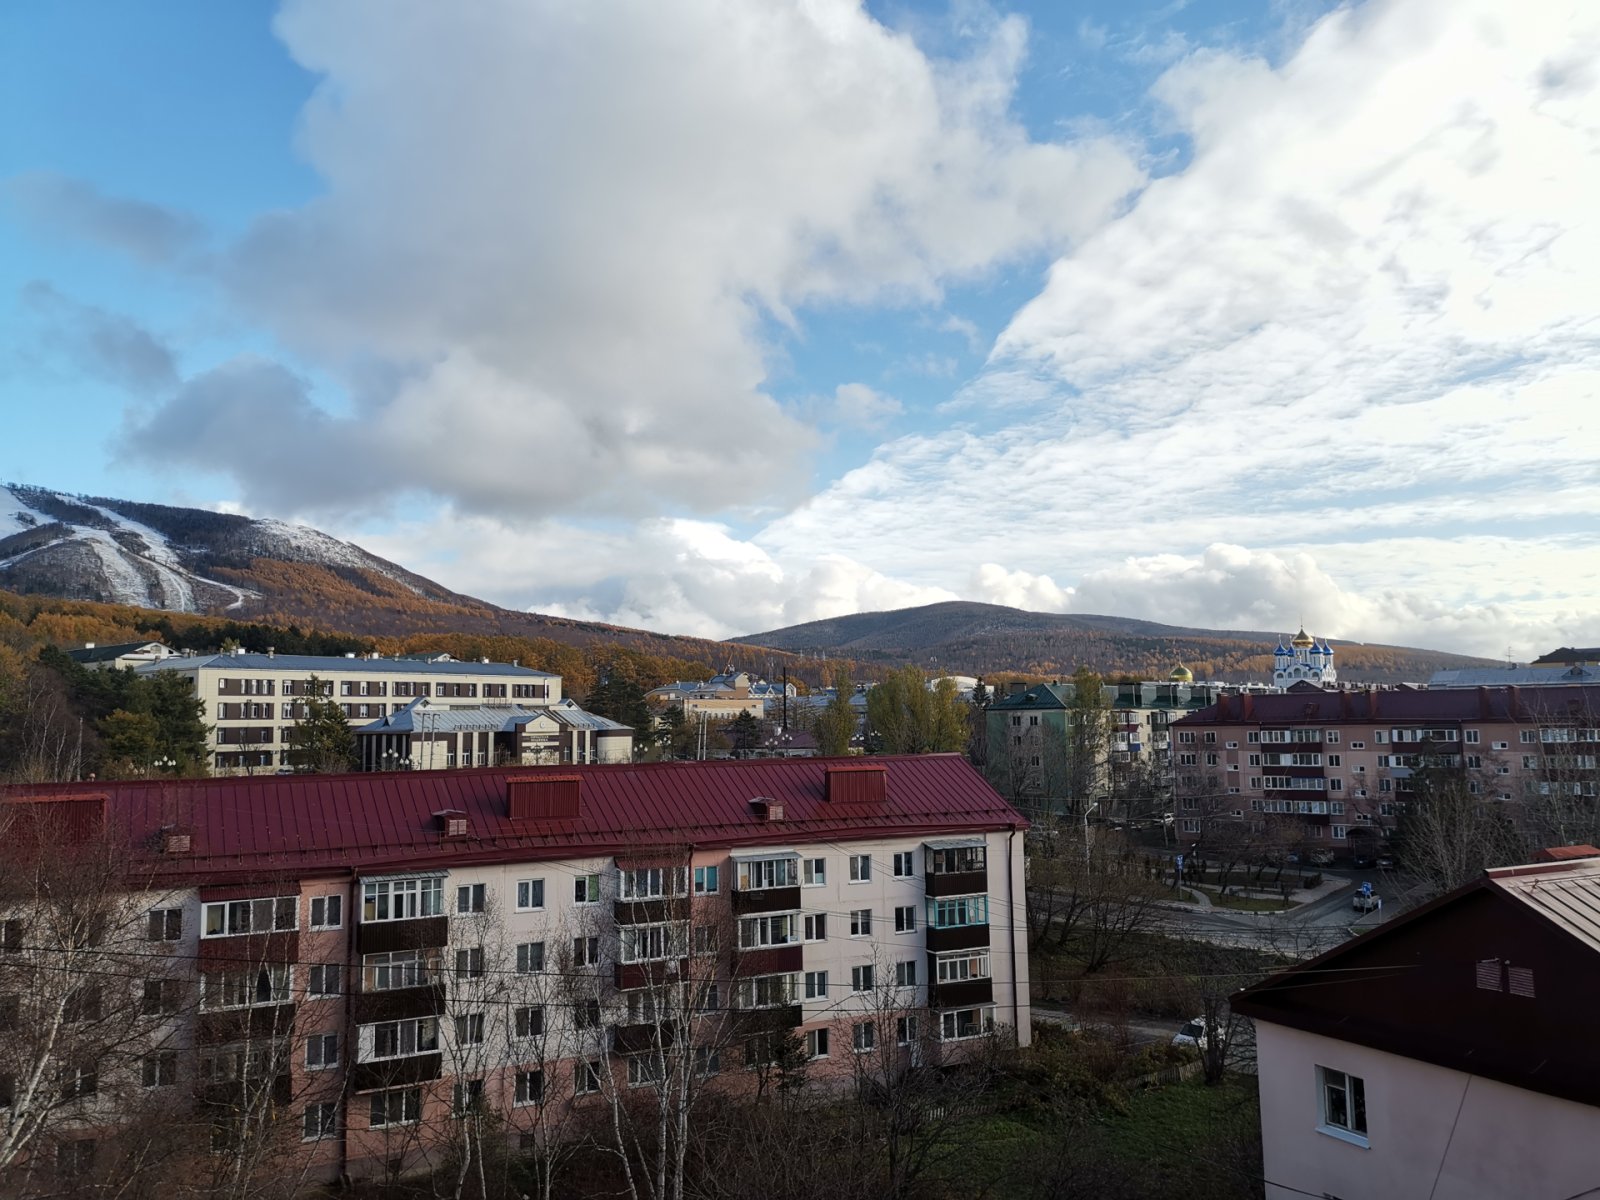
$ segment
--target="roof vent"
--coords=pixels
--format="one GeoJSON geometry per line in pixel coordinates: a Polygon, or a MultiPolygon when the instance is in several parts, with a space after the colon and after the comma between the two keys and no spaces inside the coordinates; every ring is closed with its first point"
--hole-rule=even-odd
{"type": "Polygon", "coordinates": [[[433,814],[443,837],[449,839],[468,837],[470,831],[470,824],[467,814],[460,810],[441,810],[433,814]]]}
{"type": "Polygon", "coordinates": [[[581,814],[581,776],[540,776],[507,779],[507,813],[512,820],[541,820],[574,819],[581,814]]]}
{"type": "Polygon", "coordinates": [[[755,797],[750,800],[749,804],[753,814],[760,820],[767,822],[781,822],[784,818],[784,804],[771,797],[755,797]]]}
{"type": "Polygon", "coordinates": [[[190,832],[173,827],[167,827],[162,830],[162,853],[170,855],[181,855],[190,853],[192,848],[192,836],[190,832]]]}
{"type": "Polygon", "coordinates": [[[886,768],[878,765],[831,766],[826,768],[824,799],[829,802],[848,803],[855,802],[862,803],[881,802],[886,799],[886,768]]]}

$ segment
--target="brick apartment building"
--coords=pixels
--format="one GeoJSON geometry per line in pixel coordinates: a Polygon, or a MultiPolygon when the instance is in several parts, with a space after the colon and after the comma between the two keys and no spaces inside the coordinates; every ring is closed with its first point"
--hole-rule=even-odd
{"type": "Polygon", "coordinates": [[[1429,690],[1410,688],[1325,690],[1301,684],[1285,693],[1228,695],[1172,724],[1176,803],[1180,833],[1202,836],[1215,821],[1242,821],[1259,826],[1269,817],[1283,817],[1287,829],[1307,842],[1337,849],[1370,830],[1381,838],[1394,830],[1418,770],[1457,771],[1468,790],[1489,800],[1524,805],[1545,799],[1594,804],[1600,779],[1600,687],[1487,687],[1429,690]]]}
{"type": "MultiPolygon", "coordinates": [[[[58,819],[62,844],[109,839],[128,889],[92,941],[95,956],[115,956],[127,984],[94,983],[94,1014],[111,1016],[121,988],[146,1016],[133,1046],[58,1051],[40,1070],[14,1038],[0,1044],[0,1097],[23,1114],[27,1079],[49,1078],[53,1108],[30,1153],[79,1179],[110,1171],[114,1122],[154,1096],[174,1131],[196,1112],[211,1122],[212,1150],[234,1152],[251,1133],[280,1142],[282,1170],[302,1171],[308,1185],[436,1166],[464,1111],[492,1110],[498,1135],[531,1149],[550,1122],[606,1122],[613,1098],[636,1099],[692,1070],[694,1086],[741,1088],[798,1048],[810,1087],[848,1076],[873,1052],[901,1063],[952,1061],[1002,1029],[1026,1044],[1030,1028],[1026,939],[1012,916],[1024,902],[1022,819],[958,755],[838,760],[810,759],[133,782],[17,788],[0,797],[0,828],[58,819]],[[271,1118],[251,1125],[252,1096],[271,1118]]],[[[64,1008],[83,1015],[85,988],[57,975],[47,922],[18,895],[0,916],[0,1016],[26,1029],[49,988],[66,988],[64,1008]]],[[[96,958],[77,951],[77,970],[94,977],[96,958]]]]}

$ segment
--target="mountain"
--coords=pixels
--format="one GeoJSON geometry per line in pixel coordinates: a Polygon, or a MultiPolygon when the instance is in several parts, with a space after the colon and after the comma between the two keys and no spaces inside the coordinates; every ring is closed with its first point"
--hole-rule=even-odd
{"type": "MultiPolygon", "coordinates": [[[[1103,673],[1136,673],[1163,679],[1179,663],[1191,668],[1197,678],[1270,678],[1273,650],[1284,635],[1280,632],[1204,630],[1107,615],[1042,613],[973,602],[947,602],[899,610],[842,616],[734,639],[740,643],[800,654],[846,657],[865,663],[912,663],[965,674],[1005,672],[1065,676],[1083,664],[1103,673]]],[[[1427,650],[1327,640],[1338,650],[1336,665],[1342,680],[1369,682],[1424,681],[1438,669],[1495,664],[1486,660],[1427,650]]]]}

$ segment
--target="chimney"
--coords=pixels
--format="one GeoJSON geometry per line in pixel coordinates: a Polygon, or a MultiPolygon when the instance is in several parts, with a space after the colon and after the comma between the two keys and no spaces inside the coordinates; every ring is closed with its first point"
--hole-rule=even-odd
{"type": "Polygon", "coordinates": [[[577,818],[581,812],[581,776],[537,776],[506,779],[508,815],[512,820],[568,820],[577,818]]]}
{"type": "Polygon", "coordinates": [[[269,645],[266,650],[266,653],[269,658],[275,658],[275,646],[269,645]]]}
{"type": "Polygon", "coordinates": [[[880,765],[845,766],[830,766],[825,769],[825,781],[824,802],[851,803],[876,803],[886,800],[886,768],[880,765]]]}
{"type": "Polygon", "coordinates": [[[1018,695],[1023,693],[1026,689],[1025,681],[1013,680],[1009,682],[1009,691],[1011,695],[1018,695]]]}
{"type": "Polygon", "coordinates": [[[433,814],[443,839],[458,839],[467,837],[470,831],[469,816],[462,810],[441,810],[433,814]]]}
{"type": "Polygon", "coordinates": [[[182,831],[175,827],[168,827],[162,830],[162,852],[169,855],[179,855],[191,853],[192,837],[188,831],[182,831]]]}
{"type": "Polygon", "coordinates": [[[784,804],[770,797],[755,797],[748,802],[753,814],[760,820],[770,823],[784,821],[784,804]]]}

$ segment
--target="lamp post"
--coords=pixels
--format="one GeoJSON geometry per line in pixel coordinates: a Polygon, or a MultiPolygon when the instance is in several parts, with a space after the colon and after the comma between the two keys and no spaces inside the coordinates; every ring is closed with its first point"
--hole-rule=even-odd
{"type": "Polygon", "coordinates": [[[155,770],[159,773],[172,771],[177,765],[175,760],[169,756],[164,755],[155,759],[152,765],[155,770]]]}
{"type": "Polygon", "coordinates": [[[1091,812],[1100,806],[1101,800],[1096,800],[1093,804],[1085,808],[1082,815],[1083,829],[1083,835],[1084,859],[1086,867],[1089,865],[1090,859],[1089,826],[1088,819],[1091,812]]]}

